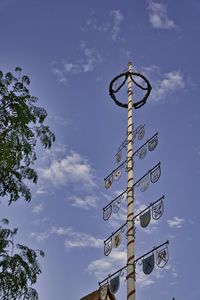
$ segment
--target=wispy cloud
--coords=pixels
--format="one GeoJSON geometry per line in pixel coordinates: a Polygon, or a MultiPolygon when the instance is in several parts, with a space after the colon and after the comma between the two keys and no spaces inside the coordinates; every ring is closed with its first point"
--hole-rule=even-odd
{"type": "Polygon", "coordinates": [[[43,203],[41,203],[37,205],[33,208],[32,212],[35,214],[38,214],[42,212],[44,210],[44,206],[43,203]]]}
{"type": "Polygon", "coordinates": [[[118,37],[120,31],[120,27],[122,22],[124,18],[121,12],[119,11],[121,10],[113,10],[112,12],[111,10],[111,15],[113,19],[112,34],[111,32],[112,40],[115,41],[116,41],[118,37]]]}
{"type": "Polygon", "coordinates": [[[152,66],[146,67],[143,68],[143,73],[148,76],[147,77],[151,83],[153,88],[150,97],[154,102],[159,102],[157,101],[163,100],[169,95],[177,91],[185,88],[185,80],[183,75],[181,71],[179,70],[174,70],[167,73],[162,74],[157,66],[153,65],[152,66]]]}
{"type": "Polygon", "coordinates": [[[183,225],[185,221],[183,218],[180,218],[176,216],[171,219],[167,220],[167,222],[169,226],[169,227],[174,228],[181,228],[183,225]]]}
{"type": "Polygon", "coordinates": [[[109,17],[108,15],[108,20],[104,22],[102,22],[102,19],[99,23],[93,12],[90,18],[88,18],[86,22],[86,26],[90,27],[93,30],[103,33],[107,33],[112,36],[111,37],[112,41],[116,42],[118,40],[120,31],[121,29],[121,25],[124,19],[124,17],[120,10],[118,9],[114,10],[111,10],[109,17]]]}
{"type": "Polygon", "coordinates": [[[149,11],[149,20],[153,27],[157,29],[168,29],[168,30],[176,28],[175,22],[167,17],[167,10],[166,6],[162,3],[159,3],[154,1],[150,1],[148,9],[149,11]]]}
{"type": "Polygon", "coordinates": [[[63,227],[53,226],[53,227],[46,231],[40,232],[32,232],[30,236],[38,242],[43,242],[53,236],[64,237],[65,237],[64,246],[66,249],[79,248],[77,249],[88,248],[102,248],[103,243],[103,239],[98,238],[87,233],[74,231],[72,227],[63,227]]]}
{"type": "Polygon", "coordinates": [[[82,183],[82,185],[88,188],[92,188],[96,186],[94,179],[93,170],[91,166],[89,165],[88,161],[79,154],[73,151],[72,151],[62,159],[51,157],[50,155],[50,163],[46,166],[42,168],[39,168],[39,172],[40,178],[44,181],[54,185],[55,186],[65,186],[69,183],[82,183]]]}
{"type": "Polygon", "coordinates": [[[30,235],[31,238],[35,239],[38,243],[46,241],[50,236],[50,233],[43,231],[45,232],[32,232],[30,235]]]}
{"type": "Polygon", "coordinates": [[[74,75],[82,73],[87,73],[95,71],[96,68],[102,63],[103,59],[101,53],[96,49],[87,47],[85,41],[81,41],[79,49],[81,58],[76,61],[63,59],[60,63],[53,62],[52,67],[52,72],[58,79],[61,83],[67,83],[68,81],[68,76],[70,75],[74,75]]]}
{"type": "Polygon", "coordinates": [[[74,196],[70,197],[70,201],[72,201],[72,206],[80,208],[87,210],[91,208],[93,208],[97,207],[97,205],[98,197],[93,195],[87,195],[85,196],[81,196],[83,197],[78,196],[74,196]]]}
{"type": "Polygon", "coordinates": [[[118,267],[120,268],[122,266],[126,264],[126,262],[127,256],[126,251],[118,251],[114,252],[114,251],[107,257],[96,260],[90,262],[87,268],[87,271],[91,274],[95,276],[98,280],[102,280],[105,276],[106,274],[110,274],[115,272],[118,267]]]}
{"type": "Polygon", "coordinates": [[[64,245],[66,249],[75,248],[89,248],[87,247],[96,248],[101,248],[103,244],[103,240],[95,237],[86,233],[74,231],[71,227],[66,228],[60,227],[53,227],[51,230],[51,234],[55,234],[59,236],[63,235],[66,236],[67,236],[67,238],[64,243],[64,245]]]}

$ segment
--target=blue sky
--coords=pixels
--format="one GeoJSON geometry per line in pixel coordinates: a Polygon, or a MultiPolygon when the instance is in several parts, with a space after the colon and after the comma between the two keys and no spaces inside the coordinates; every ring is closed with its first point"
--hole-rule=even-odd
{"type": "MultiPolygon", "coordinates": [[[[127,123],[127,111],[116,106],[108,94],[108,87],[111,80],[126,69],[128,61],[132,61],[135,71],[146,75],[153,87],[151,95],[146,105],[134,112],[134,127],[145,123],[146,133],[144,139],[135,143],[135,150],[158,130],[159,146],[143,160],[137,159],[135,163],[135,179],[139,178],[159,161],[161,161],[162,174],[160,180],[143,193],[136,189],[136,209],[141,209],[165,194],[165,210],[162,218],[142,230],[138,223],[136,235],[136,254],[139,256],[169,239],[170,260],[164,269],[156,269],[147,277],[138,266],[137,273],[137,298],[149,300],[167,300],[171,298],[196,300],[200,300],[199,275],[199,202],[200,152],[199,129],[200,114],[199,95],[199,74],[198,61],[200,50],[199,38],[200,28],[200,4],[198,0],[166,1],[88,1],[0,0],[0,25],[1,31],[0,64],[2,71],[11,71],[18,65],[31,78],[31,93],[39,98],[38,104],[45,107],[48,112],[47,122],[56,135],[56,142],[51,151],[45,151],[38,146],[38,159],[36,165],[40,178],[37,186],[32,187],[32,201],[29,205],[22,200],[8,207],[6,199],[1,199],[0,212],[1,218],[6,217],[10,219],[10,225],[19,228],[18,241],[37,249],[43,249],[47,255],[40,261],[43,272],[38,281],[37,286],[41,300],[75,300],[98,288],[98,282],[126,264],[125,238],[118,249],[114,249],[108,257],[103,256],[103,241],[125,221],[125,200],[118,214],[114,215],[106,222],[102,220],[102,208],[126,187],[126,174],[107,191],[104,187],[103,178],[116,167],[115,156],[117,149],[125,137],[127,123]]],[[[117,299],[126,299],[126,282],[122,277],[117,299]]]]}

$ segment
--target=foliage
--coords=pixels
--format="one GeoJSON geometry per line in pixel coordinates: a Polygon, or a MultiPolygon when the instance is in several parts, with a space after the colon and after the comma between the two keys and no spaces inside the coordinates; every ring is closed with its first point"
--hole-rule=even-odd
{"type": "Polygon", "coordinates": [[[17,228],[11,230],[5,227],[8,223],[8,219],[2,219],[0,227],[0,300],[15,300],[19,299],[28,300],[35,300],[39,299],[37,291],[31,286],[37,281],[37,277],[41,272],[41,270],[37,260],[38,255],[43,256],[45,254],[41,251],[35,251],[25,246],[18,244],[15,245],[14,238],[17,233],[17,228]]]}
{"type": "Polygon", "coordinates": [[[43,108],[35,105],[38,99],[35,97],[30,95],[29,89],[27,87],[30,83],[30,79],[26,76],[21,76],[21,69],[17,67],[15,70],[16,76],[9,72],[5,74],[0,70],[0,196],[9,196],[9,204],[17,200],[21,197],[27,201],[31,201],[31,192],[25,182],[31,181],[36,184],[38,176],[36,171],[32,167],[37,157],[35,150],[37,140],[40,140],[41,144],[46,148],[50,148],[55,140],[55,135],[50,131],[49,127],[44,125],[44,122],[47,116],[47,111],[43,108]]]}

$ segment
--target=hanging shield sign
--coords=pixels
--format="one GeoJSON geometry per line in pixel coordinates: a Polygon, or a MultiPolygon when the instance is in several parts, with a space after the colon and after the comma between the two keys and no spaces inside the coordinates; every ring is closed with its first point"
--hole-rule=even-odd
{"type": "Polygon", "coordinates": [[[107,285],[100,287],[99,292],[100,300],[106,300],[107,298],[108,289],[108,285],[107,285]]]}
{"type": "Polygon", "coordinates": [[[112,238],[113,246],[114,248],[118,248],[121,243],[122,235],[121,230],[117,232],[112,238]]]}
{"type": "Polygon", "coordinates": [[[104,242],[104,255],[107,256],[111,253],[112,247],[112,240],[111,239],[106,242],[104,242]]]}
{"type": "Polygon", "coordinates": [[[114,294],[118,291],[120,283],[119,275],[116,275],[118,276],[112,278],[111,280],[110,278],[110,284],[109,286],[110,292],[114,294]]]}
{"type": "Polygon", "coordinates": [[[117,170],[114,174],[114,180],[118,180],[121,176],[122,172],[120,168],[119,170],[117,170]]]}
{"type": "Polygon", "coordinates": [[[164,205],[162,200],[160,201],[159,202],[159,203],[153,205],[152,208],[152,217],[154,220],[158,220],[162,215],[164,210],[164,205]]]}
{"type": "Polygon", "coordinates": [[[148,149],[149,151],[153,151],[157,146],[158,142],[158,136],[157,135],[151,139],[148,143],[148,149]]]}
{"type": "Polygon", "coordinates": [[[159,268],[163,268],[167,263],[169,259],[169,255],[168,248],[166,245],[166,247],[156,252],[156,264],[159,268]]]}
{"type": "Polygon", "coordinates": [[[117,200],[113,202],[113,213],[117,213],[118,212],[120,208],[121,201],[122,200],[118,199],[117,200]]]}
{"type": "Polygon", "coordinates": [[[116,161],[118,164],[121,160],[122,156],[122,150],[118,151],[118,153],[116,155],[116,161]]]}
{"type": "Polygon", "coordinates": [[[147,151],[146,147],[145,147],[141,149],[139,153],[139,159],[144,159],[147,153],[147,151]]]}
{"type": "Polygon", "coordinates": [[[154,183],[158,181],[160,177],[161,173],[161,169],[160,165],[158,166],[152,171],[151,170],[150,176],[151,182],[154,183]]]}
{"type": "Polygon", "coordinates": [[[142,228],[143,228],[147,227],[150,222],[151,218],[150,210],[148,210],[140,216],[140,224],[142,228]]]}
{"type": "Polygon", "coordinates": [[[148,275],[153,271],[155,263],[154,258],[154,253],[151,254],[151,255],[143,259],[143,270],[144,274],[148,275]]]}
{"type": "Polygon", "coordinates": [[[110,177],[105,179],[105,188],[108,189],[111,187],[113,181],[113,177],[112,176],[110,177]]]}
{"type": "Polygon", "coordinates": [[[147,176],[143,178],[139,183],[139,187],[142,192],[146,191],[149,186],[149,176],[147,176]]]}
{"type": "Polygon", "coordinates": [[[111,205],[107,206],[109,207],[103,208],[103,218],[104,220],[108,220],[110,218],[112,211],[112,206],[111,205]]]}
{"type": "Polygon", "coordinates": [[[145,130],[144,127],[140,127],[137,134],[138,134],[138,140],[142,140],[145,134],[145,130]]]}

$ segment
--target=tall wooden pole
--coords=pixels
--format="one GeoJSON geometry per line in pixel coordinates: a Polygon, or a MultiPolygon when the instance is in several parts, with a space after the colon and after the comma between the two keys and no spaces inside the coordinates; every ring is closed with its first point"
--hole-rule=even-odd
{"type": "MultiPolygon", "coordinates": [[[[135,228],[133,220],[134,214],[134,204],[133,175],[134,177],[133,170],[133,157],[132,159],[133,151],[133,122],[132,117],[133,105],[133,100],[132,83],[130,75],[128,77],[128,118],[127,141],[127,197],[127,300],[134,300],[136,299],[135,295],[136,291],[135,282],[135,268],[133,264],[135,256],[135,228]]],[[[132,65],[130,61],[128,64],[128,71],[132,73],[132,65]]]]}

